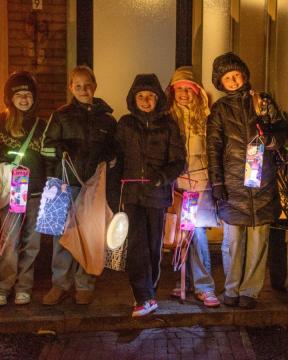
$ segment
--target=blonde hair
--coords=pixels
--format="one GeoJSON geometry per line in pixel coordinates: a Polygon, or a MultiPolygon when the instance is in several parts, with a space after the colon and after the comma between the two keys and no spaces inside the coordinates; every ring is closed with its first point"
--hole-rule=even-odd
{"type": "Polygon", "coordinates": [[[85,65],[80,65],[78,66],[77,66],[70,72],[69,77],[69,86],[71,86],[73,82],[74,77],[79,74],[88,76],[95,85],[97,85],[95,74],[91,68],[85,65]]]}
{"type": "MultiPolygon", "coordinates": [[[[192,130],[193,134],[198,135],[205,135],[206,131],[206,124],[207,120],[206,109],[206,104],[203,98],[199,92],[199,95],[193,94],[192,100],[190,104],[186,107],[189,111],[189,118],[188,120],[192,130]]],[[[175,94],[173,88],[173,99],[172,103],[170,107],[170,113],[174,119],[178,124],[182,134],[185,135],[184,119],[185,119],[184,115],[183,106],[178,105],[175,99],[175,94]]]]}
{"type": "Polygon", "coordinates": [[[5,127],[6,131],[12,136],[16,138],[20,138],[24,136],[25,132],[23,128],[23,119],[24,117],[22,112],[18,110],[17,110],[15,106],[10,106],[12,107],[7,107],[5,111],[5,121],[6,119],[5,127]]]}

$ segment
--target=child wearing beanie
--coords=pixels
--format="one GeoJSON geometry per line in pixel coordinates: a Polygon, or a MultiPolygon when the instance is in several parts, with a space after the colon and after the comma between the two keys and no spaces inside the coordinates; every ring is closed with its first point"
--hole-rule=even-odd
{"type": "Polygon", "coordinates": [[[121,118],[117,126],[116,136],[120,147],[123,164],[122,179],[133,180],[124,185],[122,198],[124,209],[129,219],[127,267],[129,279],[136,302],[131,317],[138,317],[146,315],[157,309],[156,291],[160,275],[160,268],[163,228],[163,224],[165,209],[172,204],[172,184],[184,168],[185,160],[185,149],[176,123],[166,113],[167,101],[158,79],[155,74],[138,74],[135,79],[129,91],[127,98],[127,105],[130,113],[121,118]]]}
{"type": "Polygon", "coordinates": [[[274,101],[268,94],[252,92],[249,80],[250,74],[247,65],[235,54],[231,52],[219,56],[213,62],[212,81],[216,89],[226,92],[226,96],[219,99],[212,107],[207,126],[207,145],[209,176],[212,186],[213,197],[217,203],[218,215],[224,222],[224,237],[222,248],[224,270],[226,274],[224,300],[224,304],[244,308],[254,308],[264,281],[268,246],[269,228],[270,224],[277,220],[281,211],[276,176],[275,150],[284,143],[286,134],[284,121],[274,101]]]}
{"type": "MultiPolygon", "coordinates": [[[[44,186],[45,174],[44,163],[40,153],[41,149],[41,140],[46,123],[39,118],[32,137],[20,164],[29,169],[28,197],[26,210],[26,214],[9,213],[9,205],[5,204],[0,210],[1,240],[3,253],[0,257],[0,305],[6,305],[10,294],[14,287],[15,293],[15,304],[22,305],[30,302],[33,284],[34,270],[34,262],[40,248],[40,234],[34,231],[40,200],[40,195],[44,186]],[[3,230],[7,225],[8,217],[10,224],[15,224],[9,228],[7,232],[3,230]]],[[[0,115],[0,163],[13,163],[15,156],[28,136],[36,121],[36,110],[38,94],[36,80],[30,73],[23,71],[14,73],[8,78],[4,88],[4,101],[7,109],[0,115]]]]}
{"type": "MultiPolygon", "coordinates": [[[[215,295],[215,285],[211,273],[211,263],[206,232],[206,227],[214,227],[218,225],[217,222],[215,208],[212,200],[211,189],[208,178],[206,147],[206,122],[209,111],[207,94],[201,85],[195,79],[192,66],[182,66],[175,71],[168,87],[166,91],[168,96],[170,108],[170,112],[174,120],[179,126],[183,138],[186,146],[186,169],[177,180],[176,189],[179,193],[188,192],[198,193],[197,209],[195,227],[193,236],[191,240],[186,259],[186,292],[194,288],[195,296],[198,300],[202,301],[205,306],[212,307],[219,306],[220,302],[215,295]]],[[[172,291],[171,296],[180,297],[181,292],[181,288],[176,288],[172,291]]]]}

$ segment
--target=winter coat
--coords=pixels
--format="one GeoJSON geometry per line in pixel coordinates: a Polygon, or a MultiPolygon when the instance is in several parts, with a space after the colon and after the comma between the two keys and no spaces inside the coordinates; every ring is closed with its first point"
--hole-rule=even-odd
{"type": "Polygon", "coordinates": [[[138,75],[135,80],[127,96],[127,105],[131,113],[122,117],[117,126],[116,137],[120,147],[123,163],[122,178],[127,179],[150,179],[151,183],[125,183],[123,191],[123,203],[138,204],[145,207],[164,208],[171,206],[172,200],[172,185],[179,174],[183,171],[185,163],[185,148],[178,126],[169,115],[165,113],[167,102],[165,95],[155,75],[138,75]],[[152,91],[157,94],[158,98],[157,104],[155,110],[150,113],[145,113],[137,109],[135,98],[136,93],[143,90],[147,90],[152,91]]]}
{"type": "MultiPolygon", "coordinates": [[[[39,194],[42,192],[45,182],[45,169],[43,157],[41,155],[41,141],[46,124],[43,120],[39,119],[38,123],[28,147],[20,164],[30,169],[28,192],[28,194],[33,195],[39,194]]],[[[36,119],[33,115],[24,116],[23,127],[26,135],[20,138],[15,138],[7,132],[5,128],[6,114],[2,113],[0,116],[0,162],[5,162],[10,163],[14,161],[16,155],[8,154],[9,151],[18,151],[30,132],[36,120],[36,119]]]]}
{"type": "MultiPolygon", "coordinates": [[[[98,163],[105,161],[110,161],[115,158],[114,135],[116,126],[116,122],[111,114],[112,110],[102,99],[96,98],[93,99],[93,105],[80,104],[74,97],[70,103],[61,107],[52,114],[44,134],[42,153],[46,157],[48,172],[48,176],[62,178],[62,170],[61,159],[64,151],[68,152],[80,178],[84,182],[94,174],[98,163]]],[[[71,185],[79,186],[79,182],[68,168],[68,178],[71,185]]]]}
{"type": "Polygon", "coordinates": [[[183,107],[182,111],[186,143],[187,158],[186,165],[186,170],[177,180],[176,186],[178,190],[185,191],[192,191],[199,192],[196,221],[196,227],[215,227],[218,225],[216,215],[214,203],[212,199],[211,188],[208,177],[208,164],[206,150],[206,134],[194,134],[189,123],[189,115],[190,111],[187,107],[183,107]]]}
{"type": "MultiPolygon", "coordinates": [[[[224,184],[228,197],[227,201],[218,201],[219,217],[229,224],[236,225],[257,226],[271,223],[279,217],[280,211],[279,197],[276,176],[276,170],[275,156],[274,152],[265,147],[263,161],[261,185],[260,188],[252,188],[244,186],[245,166],[247,145],[259,134],[256,125],[260,120],[255,110],[254,98],[250,89],[249,82],[242,88],[237,91],[228,93],[225,97],[220,98],[212,107],[211,114],[208,119],[207,132],[207,148],[209,168],[209,175],[212,186],[224,184]]],[[[283,142],[283,134],[281,129],[283,125],[280,115],[276,112],[273,120],[274,132],[273,131],[274,139],[279,144],[283,142]]]]}

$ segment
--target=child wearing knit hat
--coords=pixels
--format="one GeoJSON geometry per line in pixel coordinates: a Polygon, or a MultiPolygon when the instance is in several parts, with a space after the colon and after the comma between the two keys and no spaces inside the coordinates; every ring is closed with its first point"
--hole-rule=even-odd
{"type": "Polygon", "coordinates": [[[281,114],[272,98],[268,94],[252,92],[249,81],[250,73],[248,67],[240,57],[230,52],[219,56],[213,61],[212,82],[217,89],[225,92],[226,96],[222,97],[213,104],[207,125],[207,145],[209,176],[212,186],[212,192],[217,205],[219,218],[224,221],[224,237],[222,248],[224,270],[226,274],[224,300],[224,304],[244,308],[254,308],[264,282],[270,224],[277,220],[281,212],[276,175],[276,167],[274,151],[284,143],[287,132],[281,114]],[[257,175],[252,183],[247,181],[249,158],[253,154],[259,163],[257,175]]]}
{"type": "MultiPolygon", "coordinates": [[[[39,251],[40,247],[40,234],[34,231],[40,199],[40,194],[44,186],[45,178],[44,162],[40,153],[41,149],[41,140],[45,126],[45,122],[38,119],[32,138],[20,164],[30,169],[28,189],[28,197],[26,210],[26,214],[21,214],[9,213],[9,206],[3,203],[4,207],[0,209],[1,239],[1,245],[6,244],[2,249],[3,253],[0,259],[0,305],[6,305],[13,288],[15,291],[15,304],[20,305],[30,303],[33,284],[34,268],[34,262],[39,251]],[[8,232],[2,231],[10,220],[14,225],[8,232]]],[[[6,110],[0,114],[0,163],[12,163],[16,155],[36,122],[36,110],[38,93],[36,80],[30,73],[23,71],[12,73],[5,84],[4,91],[4,101],[6,105],[6,110]]]]}
{"type": "MultiPolygon", "coordinates": [[[[215,294],[215,285],[211,273],[211,263],[206,232],[206,227],[214,227],[218,225],[217,222],[215,208],[212,200],[211,189],[208,179],[206,148],[206,122],[209,111],[207,94],[201,85],[196,80],[191,66],[183,66],[175,70],[166,92],[167,92],[170,106],[170,112],[174,120],[179,126],[181,133],[186,145],[186,170],[177,180],[176,190],[181,193],[186,192],[199,193],[194,233],[187,253],[186,264],[187,273],[186,278],[186,292],[194,288],[195,296],[198,300],[202,301],[205,306],[212,307],[219,306],[220,303],[215,294]]],[[[172,291],[171,296],[180,297],[180,289],[176,288],[172,291]]]]}

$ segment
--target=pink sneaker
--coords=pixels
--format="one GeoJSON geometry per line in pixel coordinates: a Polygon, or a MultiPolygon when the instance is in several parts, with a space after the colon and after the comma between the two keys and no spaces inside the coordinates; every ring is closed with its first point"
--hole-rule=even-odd
{"type": "Polygon", "coordinates": [[[209,292],[204,292],[195,294],[196,298],[204,303],[205,306],[210,307],[216,307],[220,305],[220,302],[216,296],[213,291],[207,291],[209,292]]]}
{"type": "Polygon", "coordinates": [[[156,300],[152,299],[144,302],[144,304],[134,306],[132,314],[132,317],[139,317],[147,315],[152,312],[156,310],[158,307],[156,300]]]}

